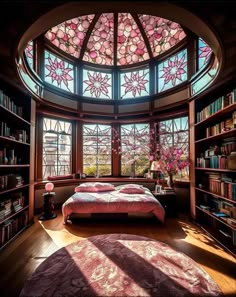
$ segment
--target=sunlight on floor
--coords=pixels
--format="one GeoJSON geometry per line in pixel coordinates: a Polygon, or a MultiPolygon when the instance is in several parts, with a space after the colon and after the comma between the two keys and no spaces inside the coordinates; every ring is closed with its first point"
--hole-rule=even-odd
{"type": "Polygon", "coordinates": [[[39,221],[39,222],[42,227],[50,237],[55,244],[60,248],[65,246],[69,244],[85,238],[72,233],[67,230],[64,225],[62,220],[60,220],[60,224],[59,222],[56,229],[54,227],[52,230],[50,221],[39,221]]]}

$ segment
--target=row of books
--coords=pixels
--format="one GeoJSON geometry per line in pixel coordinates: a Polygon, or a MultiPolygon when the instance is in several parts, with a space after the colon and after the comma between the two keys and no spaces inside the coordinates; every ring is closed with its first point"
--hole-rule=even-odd
{"type": "Polygon", "coordinates": [[[233,167],[236,167],[236,152],[230,152],[232,153],[228,156],[224,155],[217,155],[205,158],[201,157],[200,158],[198,157],[196,161],[197,165],[197,167],[204,168],[226,169],[236,169],[233,167]],[[235,162],[235,166],[233,163],[231,162],[235,162]]]}
{"type": "Polygon", "coordinates": [[[9,240],[28,224],[29,219],[28,216],[28,211],[24,211],[17,217],[13,219],[10,219],[6,221],[0,225],[0,247],[7,243],[9,240]]]}
{"type": "Polygon", "coordinates": [[[200,111],[196,113],[197,118],[197,122],[199,122],[205,119],[222,109],[223,109],[229,105],[236,103],[236,89],[224,96],[222,96],[218,98],[200,111]]]}
{"type": "Polygon", "coordinates": [[[209,178],[209,191],[213,193],[224,197],[232,200],[236,201],[236,182],[229,182],[212,178],[209,178]]]}
{"type": "Polygon", "coordinates": [[[10,189],[21,186],[24,184],[24,180],[22,176],[18,174],[9,174],[5,175],[1,175],[0,178],[0,191],[4,191],[5,190],[10,189]]]}
{"type": "Polygon", "coordinates": [[[206,128],[206,137],[214,136],[219,134],[228,130],[230,130],[236,127],[236,123],[234,127],[234,121],[233,116],[236,117],[236,113],[233,113],[232,118],[229,118],[214,125],[206,128]]]}
{"type": "Polygon", "coordinates": [[[10,165],[21,164],[21,158],[17,157],[17,155],[15,153],[15,149],[13,148],[14,149],[3,147],[5,148],[0,148],[0,165],[10,165]]]}
{"type": "Polygon", "coordinates": [[[20,192],[13,195],[12,193],[11,198],[7,199],[4,200],[0,202],[0,221],[6,218],[12,214],[13,213],[15,213],[21,210],[24,206],[25,202],[25,198],[22,193],[23,192],[20,192]]]}
{"type": "Polygon", "coordinates": [[[15,129],[13,129],[8,126],[6,122],[4,122],[0,121],[0,136],[8,137],[18,141],[26,143],[28,140],[28,138],[26,130],[20,129],[21,130],[15,129]]]}
{"type": "Polygon", "coordinates": [[[21,106],[16,105],[14,101],[1,90],[0,91],[0,105],[1,105],[6,108],[12,112],[13,112],[20,116],[21,117],[23,117],[23,107],[21,106]]]}

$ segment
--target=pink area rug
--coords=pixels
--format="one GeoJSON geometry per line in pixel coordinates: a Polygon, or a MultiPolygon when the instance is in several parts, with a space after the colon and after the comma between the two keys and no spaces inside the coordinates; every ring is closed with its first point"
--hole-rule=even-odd
{"type": "Polygon", "coordinates": [[[169,246],[161,242],[148,238],[135,235],[121,234],[110,234],[94,236],[77,242],[60,249],[49,257],[38,267],[30,278],[26,282],[21,292],[20,297],[32,296],[55,297],[83,296],[81,297],[103,296],[101,297],[110,296],[123,297],[130,296],[151,296],[156,297],[161,296],[174,296],[172,297],[184,296],[188,297],[195,296],[223,296],[218,286],[205,271],[200,268],[191,258],[173,249],[169,246]]]}

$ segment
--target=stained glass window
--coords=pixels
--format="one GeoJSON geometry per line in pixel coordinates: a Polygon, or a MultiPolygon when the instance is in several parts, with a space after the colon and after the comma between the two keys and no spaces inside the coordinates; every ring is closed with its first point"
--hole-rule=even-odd
{"type": "Polygon", "coordinates": [[[34,52],[33,45],[33,41],[29,41],[31,42],[28,42],[27,47],[25,49],[25,53],[27,61],[31,69],[33,69],[33,64],[34,52]]]}
{"type": "Polygon", "coordinates": [[[44,72],[45,72],[44,76],[44,80],[48,83],[52,84],[52,85],[64,90],[71,92],[74,92],[74,66],[66,61],[61,59],[58,57],[47,51],[45,51],[45,59],[44,72]]]}
{"type": "Polygon", "coordinates": [[[111,155],[112,149],[111,151],[112,139],[112,132],[111,125],[93,124],[84,124],[83,127],[83,172],[90,176],[97,176],[111,175],[111,155]]]}
{"type": "MultiPolygon", "coordinates": [[[[187,161],[189,156],[189,134],[188,117],[179,117],[181,118],[177,118],[163,121],[159,122],[159,134],[160,154],[161,157],[161,151],[164,150],[168,150],[168,148],[170,148],[181,149],[182,153],[181,159],[187,161]]],[[[180,172],[176,177],[187,179],[189,178],[189,172],[188,168],[183,168],[180,172]]]]}
{"type": "Polygon", "coordinates": [[[200,69],[208,63],[210,59],[212,52],[212,50],[206,42],[201,38],[199,38],[198,41],[198,69],[200,69]]]}
{"type": "Polygon", "coordinates": [[[120,94],[120,98],[122,99],[131,98],[135,98],[143,96],[146,96],[150,94],[149,87],[149,69],[143,69],[141,70],[137,70],[130,72],[122,72],[120,75],[120,89],[121,87],[120,94]]]}
{"type": "Polygon", "coordinates": [[[127,65],[136,63],[144,61],[150,58],[142,34],[141,34],[137,24],[129,13],[119,13],[118,16],[117,44],[117,65],[127,65]]]}
{"type": "Polygon", "coordinates": [[[139,18],[148,38],[152,51],[154,57],[155,57],[165,52],[185,38],[186,34],[185,33],[179,24],[163,18],[157,16],[145,15],[139,15],[139,18]]]}
{"type": "Polygon", "coordinates": [[[47,179],[48,176],[66,175],[71,173],[71,161],[72,139],[72,123],[70,122],[53,119],[47,118],[43,118],[43,164],[42,168],[43,172],[43,179],[47,179]]]}
{"type": "Polygon", "coordinates": [[[83,60],[93,63],[104,65],[114,65],[114,18],[113,13],[103,13],[100,17],[96,23],[90,35],[87,45],[86,50],[84,53],[83,60]]]}
{"type": "Polygon", "coordinates": [[[186,49],[167,59],[163,62],[158,65],[158,91],[160,92],[171,88],[174,87],[187,80],[187,51],[186,49]]]}
{"type": "Polygon", "coordinates": [[[76,17],[60,24],[50,29],[45,35],[46,38],[57,47],[63,51],[79,59],[81,49],[83,45],[86,34],[91,23],[95,15],[87,15],[85,16],[76,17]]]}
{"type": "Polygon", "coordinates": [[[100,72],[96,71],[91,71],[84,69],[83,72],[83,95],[89,97],[100,98],[107,99],[111,99],[112,95],[112,83],[111,74],[109,73],[100,72]]]}
{"type": "Polygon", "coordinates": [[[121,128],[120,142],[121,148],[120,147],[121,161],[121,175],[126,176],[141,176],[143,177],[146,172],[149,168],[150,139],[150,127],[149,123],[140,123],[138,124],[122,124],[120,128],[121,128]]]}
{"type": "Polygon", "coordinates": [[[157,16],[145,15],[137,15],[124,12],[117,13],[104,13],[97,15],[80,16],[66,21],[50,29],[44,36],[55,46],[68,54],[87,62],[101,65],[118,66],[130,65],[149,60],[150,58],[155,57],[167,51],[185,38],[186,34],[180,25],[171,21],[157,16]]]}

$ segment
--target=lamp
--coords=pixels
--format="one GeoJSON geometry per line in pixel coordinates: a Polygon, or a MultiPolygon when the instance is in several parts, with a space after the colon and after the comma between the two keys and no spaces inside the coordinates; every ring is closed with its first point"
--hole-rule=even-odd
{"type": "Polygon", "coordinates": [[[53,212],[54,208],[54,200],[55,192],[52,192],[54,188],[54,184],[51,182],[47,183],[46,182],[45,187],[46,193],[43,193],[42,195],[44,199],[43,211],[42,215],[39,216],[39,220],[47,220],[52,219],[58,216],[53,212]]]}
{"type": "Polygon", "coordinates": [[[45,190],[48,192],[52,192],[52,191],[54,188],[54,184],[50,182],[48,183],[46,183],[45,186],[45,190]]]}
{"type": "Polygon", "coordinates": [[[155,193],[160,193],[161,191],[161,184],[160,186],[159,182],[161,175],[161,169],[160,164],[158,160],[154,160],[156,161],[152,161],[152,162],[150,170],[152,175],[152,179],[153,178],[157,180],[155,188],[155,193]]]}

